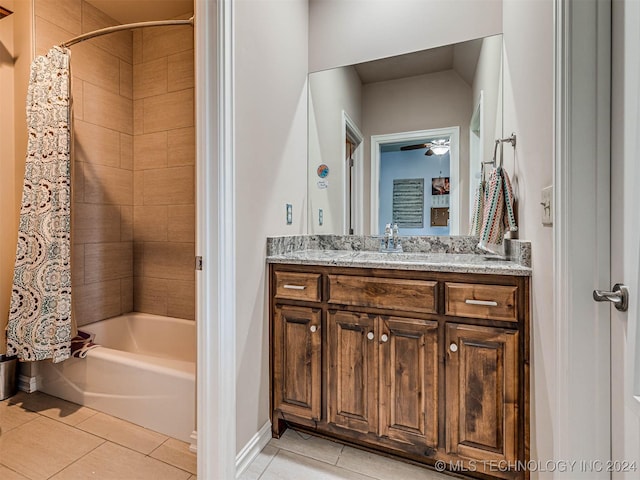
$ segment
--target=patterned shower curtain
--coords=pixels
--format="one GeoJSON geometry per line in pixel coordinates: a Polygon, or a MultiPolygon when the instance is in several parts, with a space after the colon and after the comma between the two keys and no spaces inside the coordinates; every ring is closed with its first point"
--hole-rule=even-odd
{"type": "Polygon", "coordinates": [[[55,363],[69,358],[71,337],[75,334],[71,316],[71,271],[70,267],[71,187],[70,148],[71,144],[70,73],[70,50],[55,46],[47,55],[38,57],[32,62],[27,101],[28,144],[11,302],[7,332],[7,355],[17,355],[20,360],[31,361],[52,358],[55,363]]]}

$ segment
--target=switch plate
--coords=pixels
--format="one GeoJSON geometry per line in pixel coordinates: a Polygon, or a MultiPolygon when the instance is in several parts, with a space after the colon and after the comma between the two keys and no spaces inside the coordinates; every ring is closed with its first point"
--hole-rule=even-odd
{"type": "Polygon", "coordinates": [[[292,223],[292,204],[286,204],[286,221],[287,225],[291,225],[292,223]]]}
{"type": "Polygon", "coordinates": [[[553,225],[553,206],[552,202],[553,196],[553,186],[549,186],[542,189],[541,202],[540,202],[542,210],[542,225],[553,225]]]}
{"type": "Polygon", "coordinates": [[[324,225],[323,224],[323,209],[319,209],[318,214],[318,221],[320,226],[324,225]]]}

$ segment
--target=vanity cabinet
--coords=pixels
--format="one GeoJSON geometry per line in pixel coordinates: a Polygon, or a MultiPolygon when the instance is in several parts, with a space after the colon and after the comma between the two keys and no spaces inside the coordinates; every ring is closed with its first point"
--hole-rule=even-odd
{"type": "Polygon", "coordinates": [[[289,426],[432,466],[440,459],[457,474],[483,478],[526,479],[529,473],[504,467],[528,460],[528,298],[529,278],[520,276],[276,264],[270,266],[271,338],[271,414],[274,436],[278,437],[289,426]]]}

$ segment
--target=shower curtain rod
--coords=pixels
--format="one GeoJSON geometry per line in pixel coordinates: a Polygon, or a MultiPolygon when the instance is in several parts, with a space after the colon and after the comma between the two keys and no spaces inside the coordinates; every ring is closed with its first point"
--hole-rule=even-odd
{"type": "Polygon", "coordinates": [[[83,34],[60,44],[60,47],[66,48],[83,41],[107,34],[127,30],[149,27],[183,25],[189,25],[193,26],[194,22],[194,16],[185,20],[173,20],[151,21],[119,25],[108,27],[83,34]]]}

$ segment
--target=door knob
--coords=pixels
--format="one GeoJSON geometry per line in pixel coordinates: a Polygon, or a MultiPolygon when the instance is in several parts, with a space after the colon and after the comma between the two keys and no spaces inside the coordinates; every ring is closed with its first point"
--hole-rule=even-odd
{"type": "Polygon", "coordinates": [[[628,302],[629,292],[628,287],[622,284],[614,284],[612,291],[596,290],[593,291],[593,297],[595,301],[600,302],[608,301],[613,303],[616,309],[620,311],[627,311],[628,307],[628,302]]]}
{"type": "Polygon", "coordinates": [[[458,349],[458,347],[455,343],[451,343],[449,349],[450,347],[450,351],[455,353],[458,349]]]}
{"type": "Polygon", "coordinates": [[[389,338],[387,334],[382,334],[381,339],[382,342],[387,342],[389,338]]]}
{"type": "Polygon", "coordinates": [[[367,339],[369,340],[373,340],[374,338],[374,334],[373,332],[369,332],[367,335],[367,339]]]}
{"type": "Polygon", "coordinates": [[[310,328],[310,330],[313,334],[314,333],[317,331],[317,327],[316,325],[312,325],[310,328]]]}

